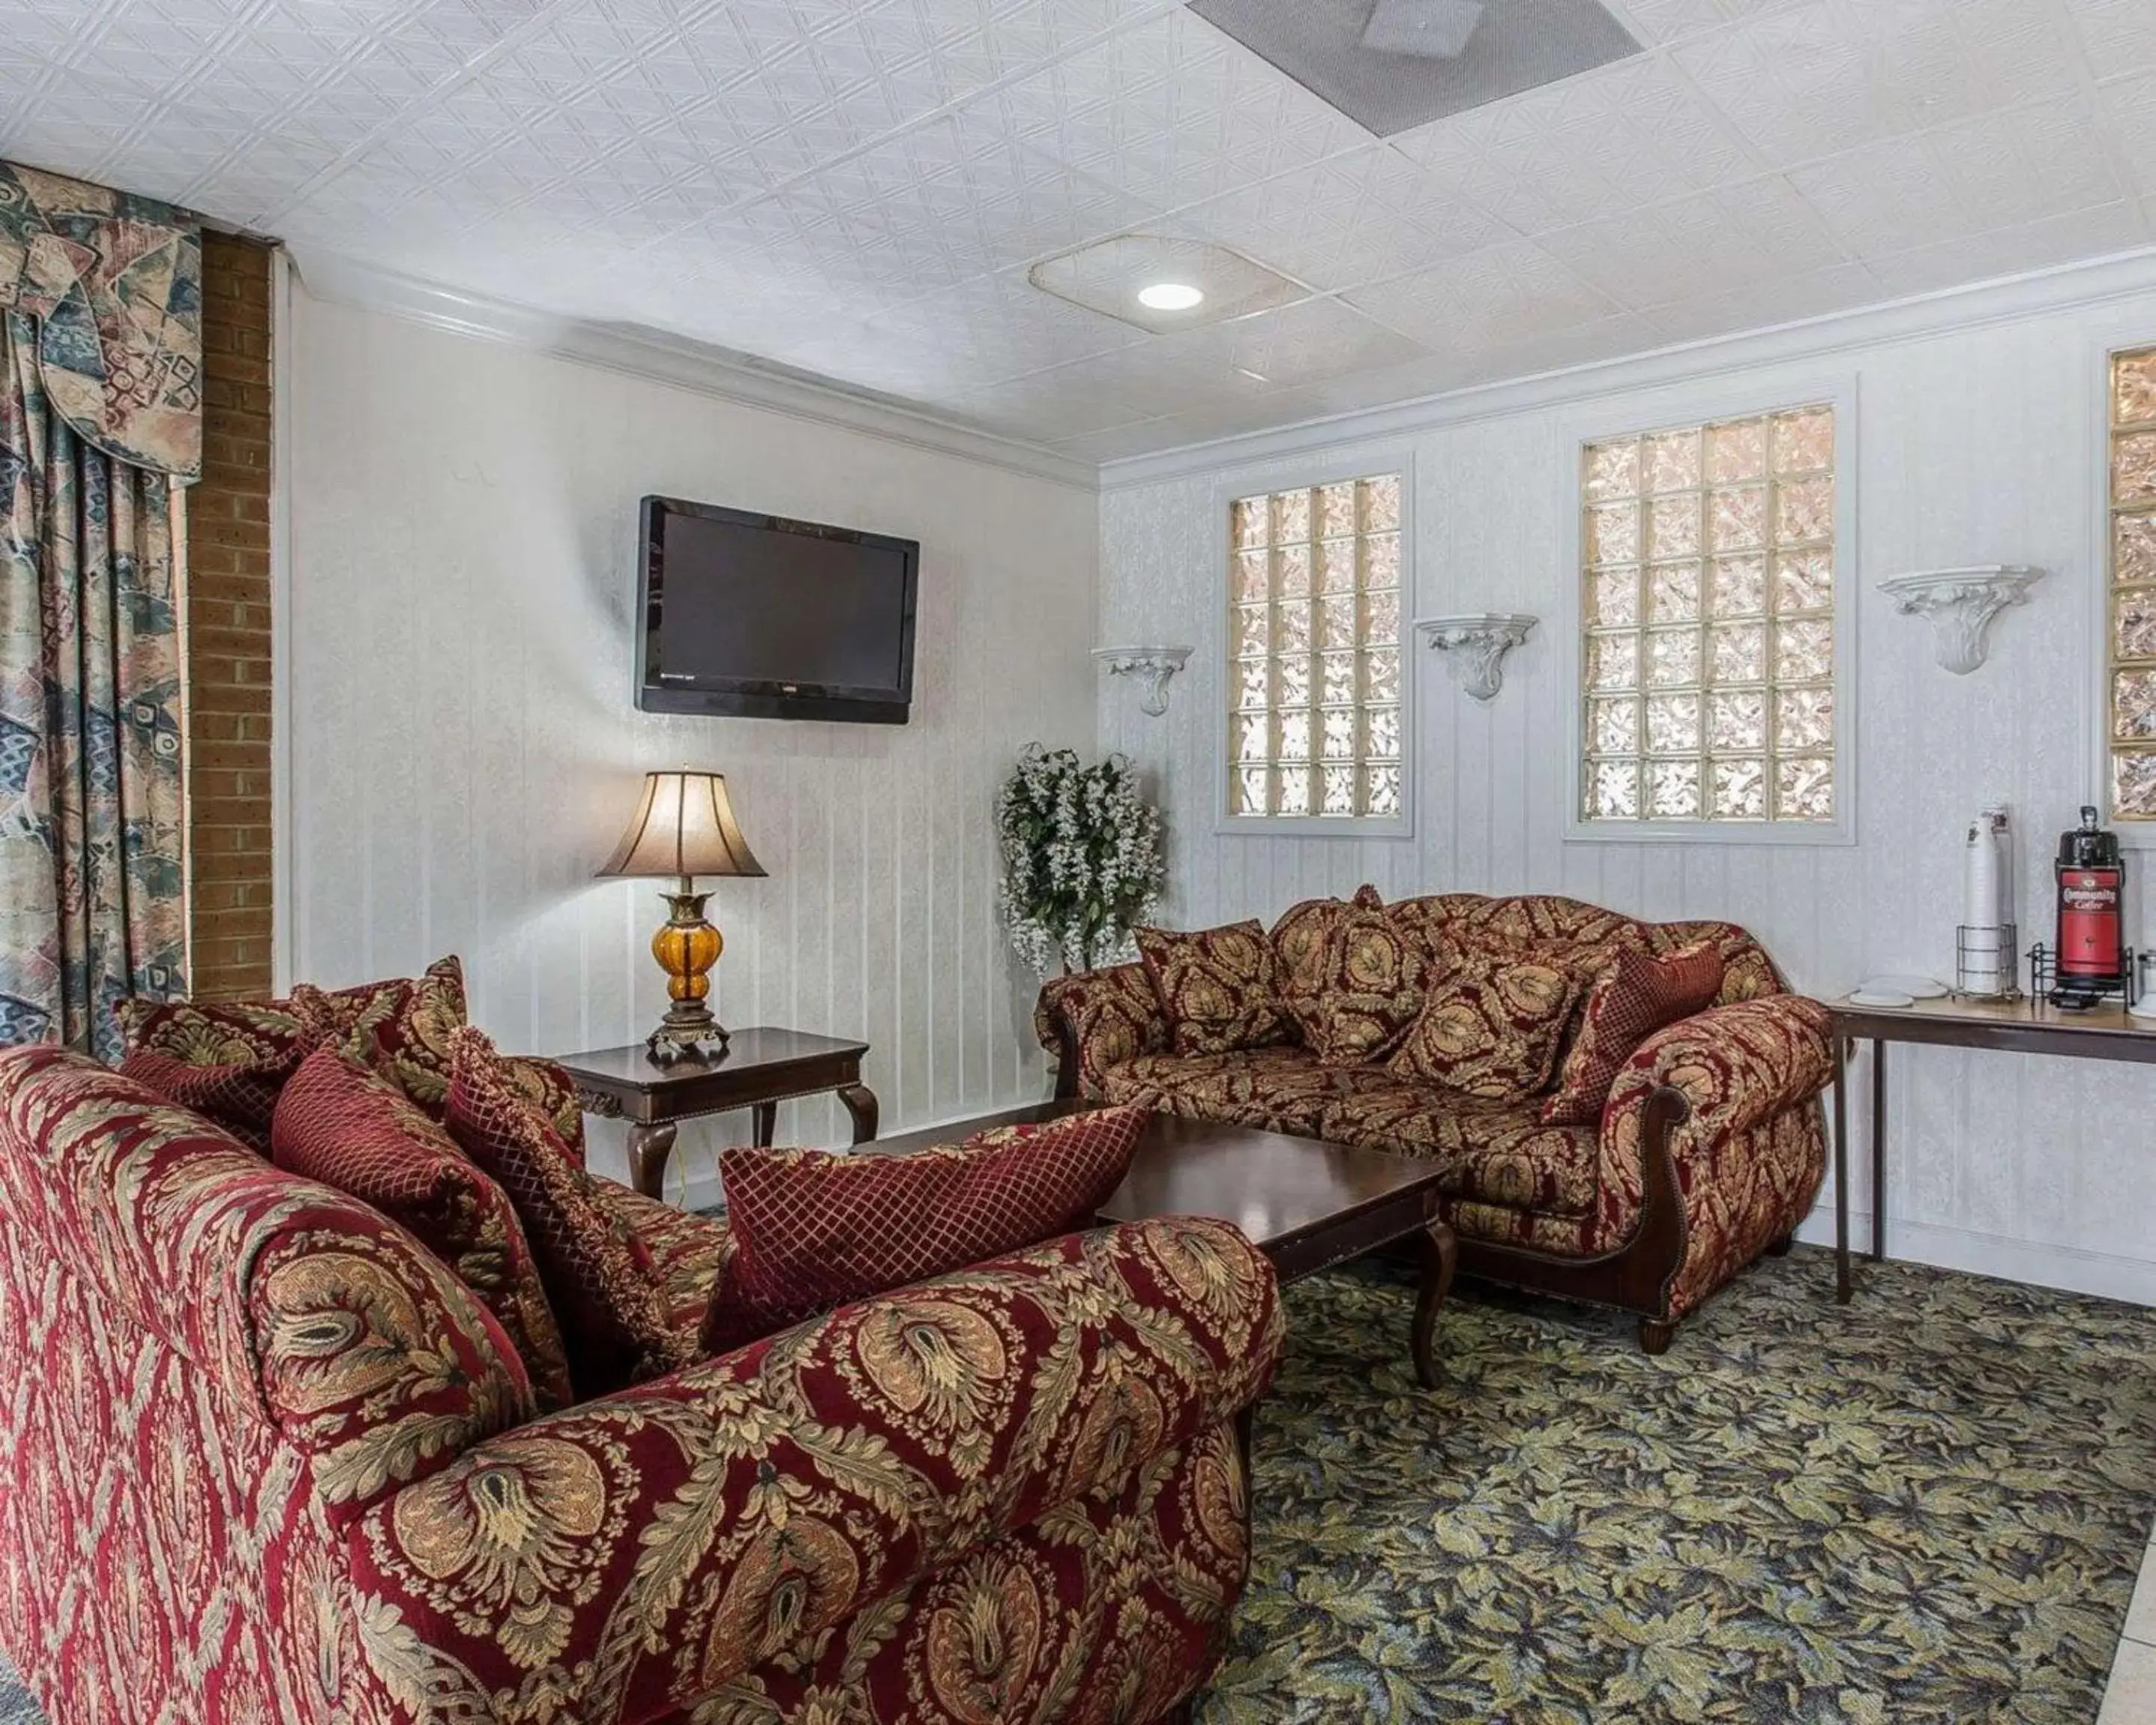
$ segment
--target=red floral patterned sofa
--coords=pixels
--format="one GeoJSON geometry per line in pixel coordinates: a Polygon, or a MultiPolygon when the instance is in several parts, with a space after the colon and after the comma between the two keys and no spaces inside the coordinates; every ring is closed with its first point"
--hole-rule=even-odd
{"type": "MultiPolygon", "coordinates": [[[[1537,1101],[1483,1101],[1394,1076],[1383,1064],[1325,1065],[1297,1045],[1183,1056],[1170,1052],[1169,1023],[1146,971],[1136,963],[1055,979],[1041,990],[1035,1032],[1059,1060],[1058,1095],[1092,1096],[1436,1159],[1447,1166],[1441,1212],[1460,1235],[1461,1271],[1518,1286],[1607,1303],[1640,1313],[1641,1345],[1661,1353],[1679,1319],[1764,1252],[1784,1250],[1825,1178],[1825,1142],[1820,1096],[1833,1072],[1825,1009],[1788,991],[1768,954],[1743,928],[1720,922],[1644,923],[1569,898],[1450,894],[1383,906],[1385,918],[1411,947],[1434,954],[1442,942],[1495,952],[1559,952],[1580,962],[1625,950],[1663,956],[1709,942],[1721,952],[1723,982],[1712,1007],[1650,1035],[1623,1066],[1594,1124],[1543,1125],[1537,1101]]],[[[1312,923],[1343,908],[1343,901],[1311,901],[1286,912],[1269,937],[1283,975],[1310,963],[1312,923]]]]}
{"type": "MultiPolygon", "coordinates": [[[[198,1117],[75,1055],[33,1048],[0,1060],[0,1640],[54,1719],[360,1725],[611,1725],[693,1719],[715,1725],[877,1724],[1172,1718],[1209,1673],[1247,1570],[1248,1510],[1237,1418],[1266,1382],[1281,1333],[1270,1269],[1231,1229],[1203,1221],[1147,1224],[1082,1235],[858,1305],[623,1393],[535,1418],[531,1384],[494,1320],[441,1264],[372,1209],[283,1172],[198,1117]]],[[[700,1319],[726,1230],[609,1188],[660,1260],[683,1324],[700,1319]]]]}

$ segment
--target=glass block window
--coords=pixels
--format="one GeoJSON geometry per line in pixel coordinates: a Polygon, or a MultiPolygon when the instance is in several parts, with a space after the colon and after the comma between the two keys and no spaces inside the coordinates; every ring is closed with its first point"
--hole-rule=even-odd
{"type": "Polygon", "coordinates": [[[1815,406],[1599,442],[1584,449],[1582,473],[1583,689],[1582,818],[1589,823],[1686,822],[1830,824],[1835,819],[1835,423],[1832,407],[1815,406]]]}
{"type": "Polygon", "coordinates": [[[2110,392],[2108,701],[2112,814],[2117,821],[2156,822],[2156,348],[2113,356],[2110,392]]]}
{"type": "Polygon", "coordinates": [[[1229,814],[1236,818],[1396,819],[1402,814],[1402,586],[1401,476],[1389,475],[1236,500],[1230,504],[1229,814]]]}

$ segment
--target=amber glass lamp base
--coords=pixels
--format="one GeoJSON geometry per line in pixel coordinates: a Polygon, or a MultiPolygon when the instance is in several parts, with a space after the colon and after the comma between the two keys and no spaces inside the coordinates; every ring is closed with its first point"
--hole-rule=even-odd
{"type": "Polygon", "coordinates": [[[665,895],[671,915],[652,938],[651,951],[667,975],[670,1004],[663,1021],[645,1042],[650,1058],[663,1063],[701,1055],[708,1044],[724,1049],[729,1036],[709,1008],[710,973],[723,950],[723,937],[703,914],[709,895],[692,891],[693,882],[684,878],[680,891],[665,895]]]}

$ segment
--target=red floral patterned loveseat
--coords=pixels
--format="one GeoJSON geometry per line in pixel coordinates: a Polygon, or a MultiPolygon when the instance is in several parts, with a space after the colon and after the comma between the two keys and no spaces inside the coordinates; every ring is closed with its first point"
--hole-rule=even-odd
{"type": "MultiPolygon", "coordinates": [[[[1299,1045],[1191,1055],[1171,1053],[1168,1021],[1146,971],[1136,963],[1058,978],[1040,991],[1035,1032],[1059,1060],[1058,1095],[1092,1096],[1436,1159],[1448,1168],[1440,1211],[1460,1237],[1460,1270],[1493,1280],[1619,1306],[1640,1314],[1642,1346],[1661,1352],[1679,1319],[1765,1251],[1784,1250],[1824,1181],[1826,1143],[1819,1098],[1833,1073],[1827,1015],[1820,1004],[1789,993],[1767,952],[1741,927],[1720,922],[1645,923],[1568,898],[1445,894],[1383,906],[1385,919],[1411,947],[1435,955],[1444,943],[1496,952],[1559,953],[1580,963],[1625,950],[1662,956],[1711,943],[1722,957],[1722,988],[1710,1008],[1652,1034],[1628,1060],[1594,1123],[1543,1125],[1538,1101],[1484,1101],[1394,1076],[1383,1063],[1325,1065],[1299,1045]]],[[[1345,907],[1330,900],[1306,901],[1282,916],[1269,937],[1283,974],[1309,962],[1312,923],[1345,907]]]]}
{"type": "MultiPolygon", "coordinates": [[[[1266,1382],[1281,1335],[1270,1269],[1233,1230],[1206,1222],[1161,1222],[1088,1233],[855,1306],[656,1381],[541,1417],[507,1338],[460,1281],[375,1210],[280,1170],[202,1119],[78,1055],[29,1048],[0,1060],[0,1640],[59,1725],[110,1720],[300,1725],[611,1725],[694,1719],[709,1725],[882,1725],[1174,1717],[1209,1674],[1247,1570],[1248,1508],[1237,1420],[1266,1382]]],[[[726,1241],[723,1228],[613,1189],[693,1325],[726,1241]]]]}

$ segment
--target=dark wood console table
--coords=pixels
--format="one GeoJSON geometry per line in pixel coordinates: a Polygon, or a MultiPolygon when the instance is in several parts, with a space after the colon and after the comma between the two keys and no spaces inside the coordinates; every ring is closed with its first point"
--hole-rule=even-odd
{"type": "Polygon", "coordinates": [[[861,1064],[870,1045],[774,1027],[735,1029],[726,1047],[662,1063],[653,1060],[643,1044],[561,1056],[557,1061],[570,1075],[587,1112],[629,1122],[628,1156],[634,1189],[648,1197],[661,1198],[665,1171],[682,1120],[746,1107],[752,1111],[753,1144],[767,1147],[772,1142],[778,1101],[834,1091],[850,1117],[855,1145],[875,1139],[878,1122],[878,1099],[861,1081],[861,1064]]]}
{"type": "Polygon", "coordinates": [[[1871,1127],[1873,1206],[1871,1258],[1885,1258],[1887,1090],[1885,1045],[1889,1041],[2151,1064],[2156,1064],[2156,1026],[2130,1017],[2120,1005],[2108,1003],[2085,1012],[2064,1012],[2038,999],[1989,1003],[1950,996],[1899,1009],[1858,1005],[1845,998],[1830,1003],[1835,1064],[1833,1103],[1836,1196],[1837,1301],[1846,1304],[1854,1295],[1850,1230],[1845,1066],[1851,1044],[1864,1039],[1872,1042],[1871,1127]]]}

